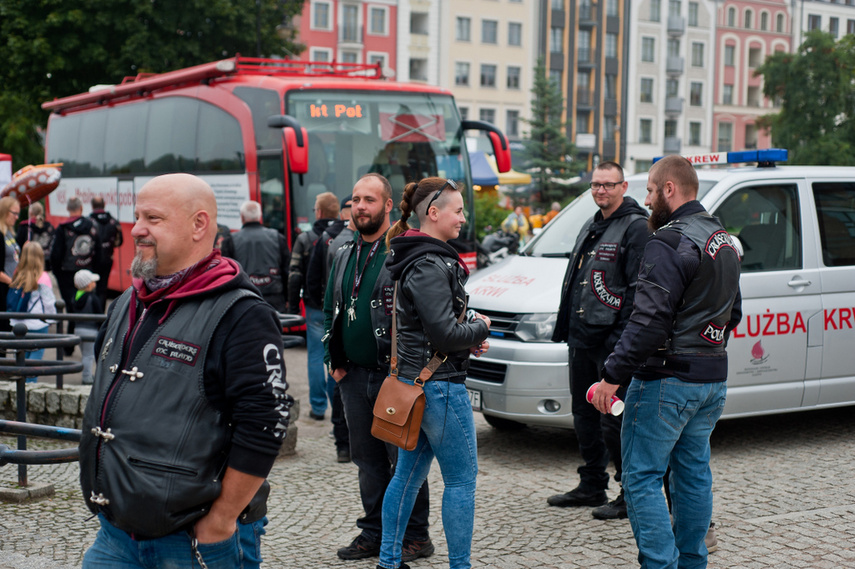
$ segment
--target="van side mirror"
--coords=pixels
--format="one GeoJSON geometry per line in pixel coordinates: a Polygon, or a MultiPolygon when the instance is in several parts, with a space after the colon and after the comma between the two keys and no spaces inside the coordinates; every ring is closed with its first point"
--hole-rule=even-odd
{"type": "Polygon", "coordinates": [[[469,120],[465,120],[460,123],[463,130],[479,130],[487,133],[491,143],[496,161],[497,170],[501,173],[509,172],[511,169],[511,154],[508,140],[502,131],[490,123],[483,121],[469,120]]]}
{"type": "Polygon", "coordinates": [[[286,151],[291,172],[297,174],[304,174],[308,172],[308,153],[309,149],[308,140],[308,135],[306,129],[300,126],[299,122],[294,118],[288,115],[274,115],[267,118],[269,128],[282,128],[284,137],[286,151]]]}

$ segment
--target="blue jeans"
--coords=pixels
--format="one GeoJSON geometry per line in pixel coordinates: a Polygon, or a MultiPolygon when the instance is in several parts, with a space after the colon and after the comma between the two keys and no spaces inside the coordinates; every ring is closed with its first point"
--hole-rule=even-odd
{"type": "MultiPolygon", "coordinates": [[[[187,532],[181,531],[156,539],[138,541],[131,538],[129,534],[115,527],[99,514],[101,527],[92,546],[87,551],[83,560],[82,569],[185,569],[198,568],[199,564],[191,548],[191,538],[187,532]]],[[[266,517],[249,524],[237,523],[238,531],[227,540],[210,544],[198,544],[198,550],[209,569],[258,569],[261,563],[260,542],[267,521],[266,517]]]]}
{"type": "MultiPolygon", "coordinates": [[[[32,351],[25,354],[25,359],[32,360],[42,360],[45,350],[44,348],[41,349],[32,351]]],[[[29,330],[28,333],[47,333],[49,329],[49,325],[45,325],[44,327],[36,329],[29,330]]],[[[26,377],[26,383],[37,383],[37,377],[33,376],[34,377],[26,377]]]]}
{"type": "MultiPolygon", "coordinates": [[[[427,381],[424,387],[426,402],[418,444],[412,452],[399,449],[395,475],[387,488],[383,503],[382,540],[379,567],[397,569],[401,562],[402,543],[407,523],[419,489],[428,475],[433,458],[436,457],[441,469],[444,485],[442,512],[443,525],[448,547],[450,569],[467,569],[471,567],[470,557],[474,520],[474,507],[477,469],[477,442],[471,404],[464,385],[441,381],[427,381]]],[[[412,380],[401,380],[412,384],[412,380]]]]}
{"type": "Polygon", "coordinates": [[[333,396],[332,391],[334,380],[328,380],[324,364],[324,350],[322,339],[324,332],[324,314],[323,310],[312,308],[305,306],[306,326],[307,354],[309,393],[309,401],[312,412],[323,416],[327,408],[328,398],[331,402],[333,396]]]}
{"type": "Polygon", "coordinates": [[[643,381],[633,378],[626,395],[626,405],[621,436],[623,465],[622,480],[629,518],[638,547],[641,567],[646,569],[671,568],[690,569],[707,567],[707,553],[704,541],[710,523],[712,511],[712,476],[710,468],[710,436],[724,408],[726,396],[726,383],[689,383],[672,377],[653,381],[643,381]],[[670,487],[672,500],[673,527],[662,490],[665,471],[671,465],[670,487]]]}

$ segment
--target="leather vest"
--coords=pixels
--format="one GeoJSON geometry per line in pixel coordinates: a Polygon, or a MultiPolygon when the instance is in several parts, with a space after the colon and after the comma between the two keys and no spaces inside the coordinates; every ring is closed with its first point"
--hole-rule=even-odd
{"type": "Polygon", "coordinates": [[[581,322],[595,326],[609,326],[615,323],[624,304],[624,299],[628,286],[624,272],[621,247],[626,231],[632,223],[640,219],[645,219],[643,215],[634,213],[616,219],[609,223],[595,247],[587,254],[582,252],[595,218],[590,219],[578,236],[571,260],[579,268],[575,273],[575,280],[567,286],[577,286],[583,288],[579,296],[578,308],[573,305],[572,310],[582,310],[578,314],[581,322]]]}
{"type": "MultiPolygon", "coordinates": [[[[370,316],[376,344],[378,359],[377,363],[378,369],[388,369],[391,356],[391,319],[394,287],[388,268],[383,263],[378,277],[371,291],[371,311],[370,316]]],[[[344,244],[336,253],[333,298],[333,311],[332,324],[329,331],[329,343],[330,363],[332,368],[344,367],[344,349],[340,335],[336,329],[341,325],[340,319],[345,315],[345,300],[343,290],[344,273],[351,257],[354,253],[356,242],[351,240],[344,244]]]]}
{"type": "Polygon", "coordinates": [[[102,512],[113,525],[140,538],[157,538],[181,529],[203,516],[221,491],[221,479],[226,467],[231,434],[226,418],[209,404],[205,395],[203,377],[210,339],[224,314],[241,298],[258,295],[241,288],[208,298],[184,300],[145,342],[135,357],[124,365],[123,343],[129,326],[128,308],[133,289],[128,289],[116,302],[98,359],[94,382],[84,415],[80,448],[80,479],[87,506],[94,513],[102,512]]]}
{"type": "Polygon", "coordinates": [[[240,263],[252,282],[260,291],[265,300],[273,306],[278,312],[285,312],[286,304],[284,293],[283,275],[280,270],[279,234],[275,229],[259,226],[249,226],[236,233],[232,236],[236,258],[240,263]]]}
{"type": "Polygon", "coordinates": [[[93,269],[93,263],[96,253],[96,237],[98,233],[94,223],[89,218],[81,217],[74,221],[61,225],[59,229],[65,232],[64,236],[66,249],[60,269],[69,272],[75,272],[82,269],[93,269]]]}
{"type": "Polygon", "coordinates": [[[738,254],[729,235],[716,218],[706,213],[700,213],[683,219],[676,220],[662,227],[659,231],[676,231],[687,237],[699,248],[701,261],[694,278],[684,292],[682,302],[675,315],[672,335],[665,349],[665,354],[724,353],[726,330],[739,286],[740,264],[738,254]]]}

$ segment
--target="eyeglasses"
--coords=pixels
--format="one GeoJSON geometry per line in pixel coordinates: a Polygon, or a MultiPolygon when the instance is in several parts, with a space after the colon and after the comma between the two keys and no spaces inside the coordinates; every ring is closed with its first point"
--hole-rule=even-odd
{"type": "Polygon", "coordinates": [[[593,182],[590,185],[591,191],[595,192],[601,189],[605,189],[607,191],[613,191],[616,187],[624,182],[623,179],[622,181],[616,182],[601,183],[593,182]]]}
{"type": "Polygon", "coordinates": [[[16,217],[20,215],[20,210],[14,211],[16,210],[9,210],[10,215],[11,214],[14,214],[16,217]]]}
{"type": "Polygon", "coordinates": [[[454,180],[447,179],[443,185],[433,196],[426,207],[425,212],[429,210],[433,202],[439,197],[446,187],[450,187],[456,191],[460,191],[458,186],[454,180]]]}

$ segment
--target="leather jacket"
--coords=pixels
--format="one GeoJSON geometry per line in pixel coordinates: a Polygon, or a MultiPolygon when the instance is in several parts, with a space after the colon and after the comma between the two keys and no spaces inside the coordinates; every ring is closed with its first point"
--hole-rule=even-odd
{"type": "Polygon", "coordinates": [[[454,250],[445,243],[423,234],[415,235],[411,231],[392,240],[390,256],[386,259],[394,280],[398,278],[399,286],[397,299],[398,369],[399,377],[411,379],[416,378],[437,351],[447,357],[433,375],[432,379],[462,382],[469,367],[469,348],[478,345],[487,337],[489,330],[484,320],[458,322],[458,317],[466,308],[466,295],[464,287],[468,274],[454,250]]]}

